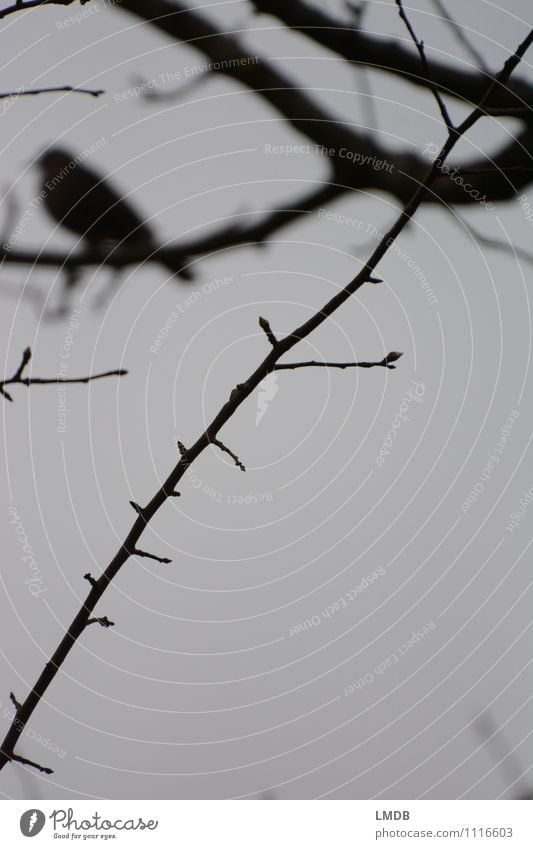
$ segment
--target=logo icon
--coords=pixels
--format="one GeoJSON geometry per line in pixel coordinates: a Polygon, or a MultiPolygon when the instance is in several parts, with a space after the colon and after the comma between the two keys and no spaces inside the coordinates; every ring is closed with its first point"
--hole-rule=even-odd
{"type": "Polygon", "coordinates": [[[20,819],[20,828],[23,835],[27,837],[33,837],[40,833],[45,824],[46,818],[44,813],[38,809],[30,809],[23,813],[20,819]]]}
{"type": "Polygon", "coordinates": [[[270,373],[261,381],[258,388],[256,420],[256,425],[257,427],[269,407],[270,403],[278,392],[277,379],[277,375],[274,373],[270,373]]]}

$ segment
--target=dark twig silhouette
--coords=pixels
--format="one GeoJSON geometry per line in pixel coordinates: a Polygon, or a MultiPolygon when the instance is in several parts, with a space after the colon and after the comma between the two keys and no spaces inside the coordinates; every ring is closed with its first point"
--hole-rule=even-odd
{"type": "Polygon", "coordinates": [[[36,89],[22,89],[9,92],[4,92],[0,93],[0,99],[11,98],[15,98],[21,96],[30,96],[51,93],[67,92],[87,94],[92,96],[97,97],[105,93],[105,89],[90,89],[68,85],[47,87],[36,89]]]}
{"type": "Polygon", "coordinates": [[[61,377],[53,378],[23,377],[24,370],[30,361],[32,354],[29,347],[24,350],[21,362],[18,368],[12,377],[0,381],[0,394],[10,401],[14,401],[12,397],[4,388],[9,385],[22,385],[28,387],[35,385],[68,384],[85,384],[100,379],[113,376],[123,376],[127,374],[127,370],[121,369],[109,371],[83,377],[75,378],[65,378],[61,377]]]}
{"type": "MultiPolygon", "coordinates": [[[[137,549],[137,543],[147,525],[160,509],[176,492],[175,487],[195,459],[212,444],[217,442],[219,432],[266,376],[273,372],[281,358],[327,320],[367,282],[373,279],[374,271],[395,240],[408,224],[424,200],[433,182],[441,172],[441,167],[459,139],[485,114],[485,106],[491,99],[495,91],[506,86],[510,76],[533,41],[533,29],[506,62],[498,75],[483,93],[478,104],[463,122],[453,128],[447,123],[447,137],[431,166],[394,223],[381,239],[367,261],[355,277],[317,312],[286,336],[277,338],[269,326],[263,326],[270,344],[270,351],[244,382],[237,384],[226,401],[204,431],[188,449],[179,441],[180,458],[162,485],[143,508],[136,502],[130,502],[137,515],[123,543],[98,579],[86,578],[91,585],[88,595],[33,687],[17,712],[17,716],[7,733],[0,750],[0,769],[11,761],[18,759],[15,749],[25,725],[87,625],[96,622],[108,628],[112,623],[106,617],[96,618],[91,615],[111,582],[137,549]]],[[[154,14],[164,8],[172,11],[163,22],[164,27],[174,26],[177,20],[187,28],[187,13],[179,14],[181,6],[168,4],[159,0],[153,0],[154,14]]],[[[395,351],[383,358],[387,367],[399,356],[395,351]]],[[[125,0],[124,7],[145,7],[142,3],[125,0]]],[[[402,12],[402,3],[397,2],[402,12]]]]}

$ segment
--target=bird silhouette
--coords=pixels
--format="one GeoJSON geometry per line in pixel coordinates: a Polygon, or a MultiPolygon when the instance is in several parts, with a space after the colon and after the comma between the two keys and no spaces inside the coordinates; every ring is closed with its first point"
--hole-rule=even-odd
{"type": "MultiPolygon", "coordinates": [[[[45,151],[36,161],[41,172],[43,205],[52,218],[61,226],[82,237],[87,247],[99,250],[111,244],[126,248],[136,247],[148,256],[157,248],[157,242],[151,229],[126,198],[122,197],[107,179],[80,161],[81,157],[77,157],[64,148],[54,147],[45,151]]],[[[190,271],[182,266],[186,260],[183,256],[158,256],[158,261],[172,272],[187,279],[191,278],[190,271]]]]}

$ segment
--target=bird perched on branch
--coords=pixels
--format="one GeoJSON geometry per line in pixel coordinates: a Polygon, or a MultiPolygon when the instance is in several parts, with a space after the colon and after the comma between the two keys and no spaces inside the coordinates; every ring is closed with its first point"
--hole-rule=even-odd
{"type": "MultiPolygon", "coordinates": [[[[119,245],[118,249],[134,249],[147,258],[158,246],[151,229],[126,198],[122,197],[110,183],[108,179],[100,175],[82,162],[83,157],[74,155],[65,149],[54,147],[44,152],[37,160],[42,176],[42,189],[41,196],[46,209],[59,225],[82,237],[87,247],[99,251],[110,245],[119,245]]],[[[158,253],[157,259],[174,274],[190,279],[191,275],[189,269],[183,267],[187,258],[167,251],[165,255],[158,253]]]]}

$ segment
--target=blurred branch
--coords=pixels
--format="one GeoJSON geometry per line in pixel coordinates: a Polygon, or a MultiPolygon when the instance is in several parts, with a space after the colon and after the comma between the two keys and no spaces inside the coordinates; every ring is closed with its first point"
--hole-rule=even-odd
{"type": "MultiPolygon", "coordinates": [[[[0,19],[12,14],[45,5],[59,5],[66,6],[71,5],[77,0],[17,0],[12,5],[0,10],[0,19]]],[[[84,5],[91,0],[80,0],[80,5],[84,5]]]]}
{"type": "MultiPolygon", "coordinates": [[[[413,53],[394,40],[371,35],[347,25],[327,11],[324,4],[320,7],[308,4],[303,0],[253,0],[253,4],[258,11],[275,16],[290,28],[298,31],[351,62],[374,68],[380,71],[393,74],[415,85],[427,88],[430,81],[421,70],[419,61],[413,53]]],[[[479,104],[491,84],[490,97],[486,105],[499,108],[533,106],[533,85],[525,80],[516,80],[507,85],[491,86],[492,74],[489,78],[485,73],[462,69],[459,65],[432,61],[431,66],[433,82],[441,92],[474,105],[479,104]]],[[[166,0],[154,0],[157,6],[171,6],[166,0]]],[[[132,0],[127,0],[123,7],[132,5],[132,0]]],[[[138,0],[133,5],[142,6],[142,0],[138,0]]],[[[176,29],[180,25],[176,17],[176,29]]]]}
{"type": "Polygon", "coordinates": [[[519,247],[517,247],[512,243],[506,242],[500,239],[485,236],[482,232],[469,223],[465,218],[455,211],[454,214],[454,219],[476,242],[489,248],[505,252],[516,258],[520,258],[526,262],[533,263],[533,254],[519,247]]]}
{"type": "MultiPolygon", "coordinates": [[[[449,131],[446,140],[426,174],[424,181],[420,183],[392,226],[383,236],[362,269],[320,309],[290,333],[272,343],[271,339],[266,340],[270,345],[269,352],[245,381],[236,385],[225,402],[206,428],[188,449],[179,441],[180,457],[168,476],[147,504],[142,508],[135,502],[131,502],[137,515],[124,541],[100,577],[92,582],[88,594],[46,666],[21,706],[2,743],[0,754],[0,769],[15,758],[14,749],[29,719],[80,636],[90,622],[98,621],[104,625],[103,619],[95,619],[91,615],[109,585],[129,559],[147,525],[174,493],[176,486],[196,458],[218,439],[218,433],[266,377],[274,371],[279,360],[302,340],[323,324],[371,278],[377,266],[420,207],[434,179],[438,176],[442,165],[457,142],[484,114],[484,102],[491,97],[492,90],[506,84],[511,74],[533,41],[533,29],[504,65],[502,70],[477,106],[457,128],[449,131]]],[[[157,9],[161,6],[160,0],[152,0],[157,9]]]]}
{"type": "Polygon", "coordinates": [[[6,391],[5,387],[13,384],[23,385],[27,387],[34,385],[85,384],[103,378],[114,376],[122,376],[128,373],[126,370],[122,369],[104,372],[84,377],[76,378],[48,378],[26,377],[22,376],[32,356],[31,350],[29,347],[24,350],[21,362],[17,370],[11,378],[0,380],[0,394],[10,401],[14,401],[11,395],[6,391]]]}

